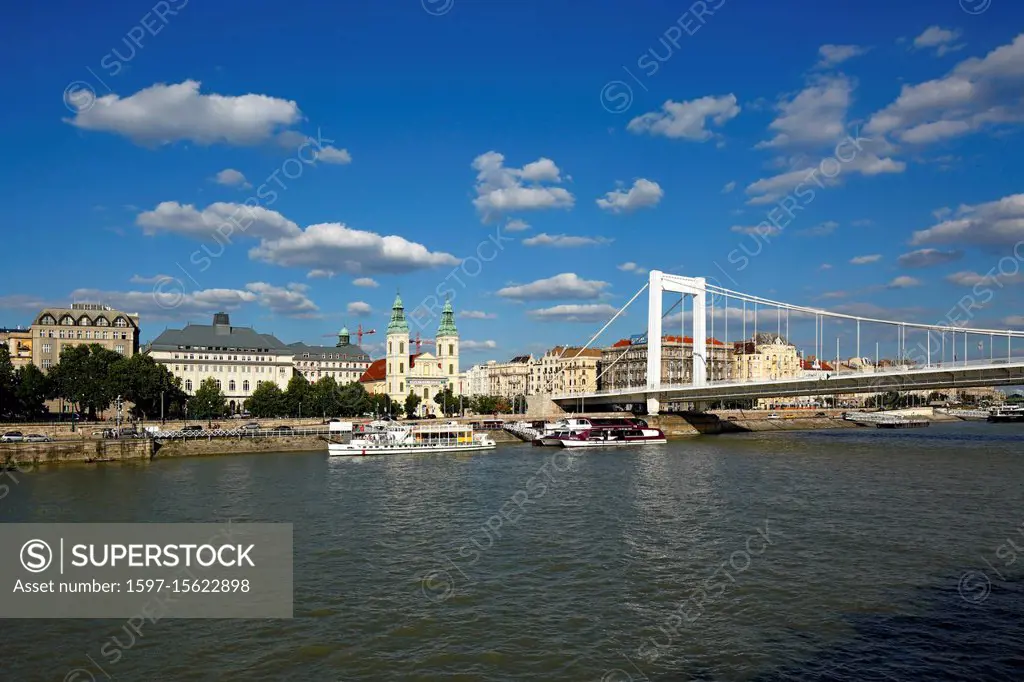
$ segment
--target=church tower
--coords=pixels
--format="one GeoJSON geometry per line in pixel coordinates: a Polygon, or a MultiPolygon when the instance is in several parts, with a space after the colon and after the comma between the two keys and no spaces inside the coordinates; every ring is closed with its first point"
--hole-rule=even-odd
{"type": "Polygon", "coordinates": [[[456,395],[460,393],[459,368],[459,338],[454,319],[454,315],[450,300],[446,298],[445,305],[443,309],[439,326],[436,336],[435,343],[442,374],[447,378],[448,384],[456,395]]]}
{"type": "Polygon", "coordinates": [[[338,337],[338,342],[335,346],[339,348],[344,347],[350,345],[350,335],[348,330],[346,326],[343,326],[339,332],[338,337]]]}
{"type": "Polygon", "coordinates": [[[409,351],[409,327],[404,314],[404,308],[400,295],[396,293],[396,298],[393,304],[391,318],[387,328],[386,371],[386,391],[392,400],[403,402],[408,393],[409,351]]]}

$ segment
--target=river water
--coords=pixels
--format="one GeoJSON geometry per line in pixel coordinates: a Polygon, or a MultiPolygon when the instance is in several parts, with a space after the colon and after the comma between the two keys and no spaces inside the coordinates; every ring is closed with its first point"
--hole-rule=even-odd
{"type": "Polygon", "coordinates": [[[512,444],[483,454],[331,459],[323,452],[160,460],[145,464],[61,467],[22,476],[0,503],[0,519],[9,522],[284,522],[294,524],[295,617],[291,620],[166,620],[145,624],[139,637],[115,620],[0,621],[2,680],[485,680],[751,680],[1024,680],[1024,429],[1020,425],[961,424],[902,431],[867,429],[702,437],[634,450],[596,450],[579,454],[512,444]]]}

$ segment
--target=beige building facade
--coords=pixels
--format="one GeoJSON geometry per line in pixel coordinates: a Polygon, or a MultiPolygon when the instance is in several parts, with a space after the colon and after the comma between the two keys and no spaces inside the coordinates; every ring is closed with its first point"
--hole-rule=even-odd
{"type": "Polygon", "coordinates": [[[802,371],[801,361],[796,348],[779,337],[767,337],[754,341],[745,341],[734,344],[733,353],[733,375],[736,381],[770,381],[798,377],[802,371]]]}
{"type": "Polygon", "coordinates": [[[245,400],[263,383],[272,382],[284,391],[292,375],[295,351],[272,335],[259,333],[250,327],[232,327],[227,313],[216,313],[211,325],[189,324],[180,330],[167,329],[143,350],[181,380],[182,387],[187,394],[194,394],[205,379],[213,378],[220,387],[232,412],[241,412],[245,400]]]}
{"type": "Polygon", "coordinates": [[[47,371],[59,362],[60,354],[64,347],[85,344],[96,344],[127,357],[139,352],[139,316],[97,304],[75,303],[69,308],[46,308],[38,314],[30,328],[32,342],[30,346],[32,362],[43,371],[47,371]]]}
{"type": "MultiPolygon", "coordinates": [[[[599,370],[601,377],[598,383],[601,390],[613,390],[647,386],[647,343],[623,339],[602,351],[599,370]]],[[[694,358],[692,337],[664,336],[662,340],[662,369],[661,384],[666,385],[677,385],[691,383],[694,358]]],[[[705,356],[708,364],[707,381],[727,381],[733,378],[734,365],[732,359],[733,350],[714,338],[708,340],[705,356]]],[[[705,362],[703,358],[698,358],[697,362],[705,362]]]]}
{"type": "Polygon", "coordinates": [[[14,369],[17,369],[32,364],[32,355],[33,339],[30,329],[0,329],[0,343],[8,348],[9,356],[14,369]]]}

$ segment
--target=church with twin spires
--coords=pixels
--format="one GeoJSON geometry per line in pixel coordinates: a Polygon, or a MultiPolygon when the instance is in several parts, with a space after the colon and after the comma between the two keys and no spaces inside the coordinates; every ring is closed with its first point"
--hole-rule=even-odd
{"type": "Polygon", "coordinates": [[[455,395],[462,395],[464,376],[460,373],[459,360],[459,337],[450,300],[446,300],[434,342],[435,353],[414,351],[410,343],[409,327],[400,294],[396,294],[386,338],[385,379],[383,390],[394,400],[403,403],[409,394],[417,394],[422,400],[419,410],[422,414],[440,414],[441,406],[433,403],[434,396],[449,386],[455,395]]]}

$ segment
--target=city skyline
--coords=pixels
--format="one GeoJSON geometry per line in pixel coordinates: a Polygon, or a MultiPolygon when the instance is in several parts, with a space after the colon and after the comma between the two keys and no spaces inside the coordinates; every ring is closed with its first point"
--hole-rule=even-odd
{"type": "MultiPolygon", "coordinates": [[[[363,345],[378,358],[394,290],[402,290],[413,332],[432,338],[446,292],[455,308],[465,365],[584,342],[641,287],[648,269],[712,278],[727,288],[852,314],[937,323],[969,296],[971,326],[1021,328],[1024,197],[1011,169],[1021,149],[1024,9],[1005,2],[887,3],[865,1],[855,13],[822,6],[788,13],[726,0],[709,1],[697,12],[656,1],[641,8],[606,5],[582,15],[564,3],[495,5],[462,0],[328,9],[299,1],[285,17],[263,2],[212,7],[177,0],[162,7],[112,7],[103,15],[63,2],[51,13],[16,7],[22,30],[5,38],[8,49],[35,54],[32,69],[12,75],[22,100],[5,112],[4,141],[13,154],[3,179],[9,190],[10,252],[46,255],[52,266],[43,278],[36,258],[12,258],[0,304],[0,327],[27,326],[40,308],[88,300],[140,315],[143,345],[163,331],[230,311],[233,323],[313,344],[345,325],[378,329],[363,345]],[[210,27],[230,19],[248,40],[227,44],[210,27]],[[48,51],[32,50],[25,37],[53,33],[68,37],[48,51]]],[[[642,299],[595,344],[601,348],[645,329],[642,299]]],[[[797,347],[806,350],[814,334],[808,321],[792,333],[797,347]]]]}

